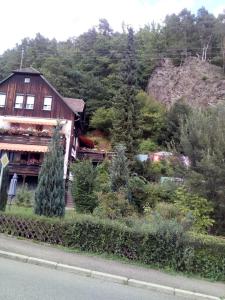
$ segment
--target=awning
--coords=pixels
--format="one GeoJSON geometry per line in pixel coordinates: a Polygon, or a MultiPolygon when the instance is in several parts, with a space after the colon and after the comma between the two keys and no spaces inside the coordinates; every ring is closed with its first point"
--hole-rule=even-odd
{"type": "Polygon", "coordinates": [[[43,153],[48,151],[48,146],[32,145],[18,144],[0,143],[0,150],[14,151],[29,152],[41,152],[43,153]]]}
{"type": "Polygon", "coordinates": [[[66,120],[62,120],[52,119],[43,118],[25,117],[17,117],[5,116],[1,119],[12,123],[30,124],[41,125],[45,125],[56,126],[58,121],[62,124],[65,124],[66,122],[66,120]]]}

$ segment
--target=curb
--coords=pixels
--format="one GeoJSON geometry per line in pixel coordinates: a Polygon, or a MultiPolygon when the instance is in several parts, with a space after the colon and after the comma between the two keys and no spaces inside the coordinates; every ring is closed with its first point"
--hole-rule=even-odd
{"type": "Polygon", "coordinates": [[[74,274],[98,279],[105,280],[116,283],[133,287],[146,289],[159,292],[166,294],[178,296],[186,297],[186,299],[195,300],[220,300],[225,298],[217,297],[190,291],[186,290],[179,289],[171,287],[133,279],[130,279],[126,277],[114,275],[113,274],[100,272],[78,267],[68,265],[46,260],[14,253],[0,250],[0,257],[14,260],[26,263],[37,265],[53,269],[69,272],[74,274]]]}

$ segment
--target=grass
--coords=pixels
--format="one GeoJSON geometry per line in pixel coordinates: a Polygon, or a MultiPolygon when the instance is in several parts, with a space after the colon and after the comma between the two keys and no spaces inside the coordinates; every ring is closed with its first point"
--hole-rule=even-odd
{"type": "MultiPolygon", "coordinates": [[[[10,213],[17,215],[29,216],[33,216],[35,215],[33,209],[33,207],[29,207],[19,206],[15,204],[11,204],[13,205],[7,205],[5,213],[8,214],[6,213],[12,214],[10,213]]],[[[74,218],[75,216],[75,211],[73,210],[66,210],[64,219],[66,220],[70,220],[74,218]]]]}

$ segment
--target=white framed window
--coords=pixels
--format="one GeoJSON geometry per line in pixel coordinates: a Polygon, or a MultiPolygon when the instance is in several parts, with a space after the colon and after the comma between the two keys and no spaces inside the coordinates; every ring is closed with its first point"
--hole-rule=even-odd
{"type": "Polygon", "coordinates": [[[15,108],[20,109],[24,108],[23,107],[23,103],[24,95],[16,95],[15,108]]]}
{"type": "Polygon", "coordinates": [[[30,78],[25,78],[24,81],[24,83],[30,83],[30,78]]]}
{"type": "Polygon", "coordinates": [[[34,107],[35,96],[29,95],[28,95],[26,99],[26,109],[33,109],[34,107]]]}
{"type": "Polygon", "coordinates": [[[6,101],[6,94],[2,93],[0,93],[0,108],[1,108],[5,107],[6,101]]]}
{"type": "Polygon", "coordinates": [[[52,97],[44,97],[44,101],[43,110],[51,111],[49,110],[51,110],[52,102],[52,97]]]}

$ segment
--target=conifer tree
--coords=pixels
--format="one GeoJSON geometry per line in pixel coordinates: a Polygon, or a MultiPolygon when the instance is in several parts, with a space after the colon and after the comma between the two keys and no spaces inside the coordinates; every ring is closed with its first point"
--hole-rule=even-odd
{"type": "Polygon", "coordinates": [[[62,146],[60,142],[60,125],[58,124],[54,131],[51,143],[49,147],[49,152],[46,153],[39,175],[38,181],[38,185],[37,189],[35,193],[35,213],[39,215],[43,215],[51,217],[56,216],[63,216],[65,211],[65,192],[63,174],[64,176],[64,159],[63,150],[62,146]]]}
{"type": "Polygon", "coordinates": [[[111,188],[113,192],[115,192],[119,191],[122,187],[122,189],[127,189],[128,187],[129,172],[127,159],[125,153],[125,147],[120,144],[115,147],[115,150],[116,154],[114,158],[113,156],[112,163],[110,168],[110,172],[111,188]]]}
{"type": "Polygon", "coordinates": [[[140,135],[139,124],[140,108],[136,98],[137,92],[137,74],[136,59],[134,41],[134,33],[132,28],[128,28],[128,37],[127,46],[120,75],[121,87],[118,92],[114,99],[114,109],[115,113],[114,117],[112,133],[114,145],[118,143],[124,144],[127,150],[128,155],[131,156],[136,152],[138,142],[137,140],[140,135]]]}
{"type": "Polygon", "coordinates": [[[95,208],[97,205],[97,199],[96,195],[94,191],[95,190],[96,172],[95,168],[93,166],[92,162],[88,160],[84,160],[74,164],[72,167],[72,171],[74,178],[73,177],[72,187],[71,189],[74,202],[76,210],[79,212],[84,213],[92,213],[95,208]]]}
{"type": "Polygon", "coordinates": [[[5,167],[3,171],[2,186],[1,185],[0,196],[0,211],[5,211],[6,206],[7,202],[8,194],[7,196],[7,191],[9,176],[9,172],[8,167],[5,167]]]}

